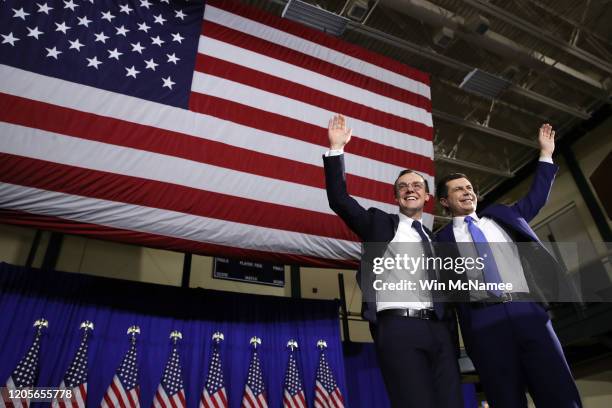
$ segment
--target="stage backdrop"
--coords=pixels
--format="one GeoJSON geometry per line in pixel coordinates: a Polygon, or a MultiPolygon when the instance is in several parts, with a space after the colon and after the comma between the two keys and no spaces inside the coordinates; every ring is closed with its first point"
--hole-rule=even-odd
{"type": "Polygon", "coordinates": [[[32,270],[0,263],[0,382],[4,383],[27,350],[34,336],[33,322],[43,316],[50,324],[41,341],[39,386],[58,386],[81,340],[80,323],[88,319],[96,325],[89,346],[89,379],[88,406],[97,408],[129,346],[127,330],[130,325],[140,325],[141,333],[137,341],[141,391],[141,406],[150,407],[171,349],[169,335],[172,330],[179,330],[184,336],[178,347],[181,358],[188,407],[197,407],[207,372],[212,348],[211,336],[216,331],[222,331],[226,340],[220,344],[230,407],[240,407],[251,353],[249,338],[257,336],[263,339],[259,351],[270,407],[281,407],[283,382],[288,356],[285,343],[292,338],[299,342],[298,360],[302,373],[307,401],[312,407],[316,367],[318,360],[317,340],[325,339],[328,346],[326,356],[342,393],[347,397],[338,320],[338,305],[331,301],[313,301],[217,292],[206,290],[177,288],[75,274],[32,270]]]}
{"type": "MultiPolygon", "coordinates": [[[[290,264],[337,266],[353,266],[360,253],[357,239],[329,208],[325,192],[321,155],[328,149],[327,119],[337,112],[346,115],[354,137],[345,152],[348,190],[365,207],[374,206],[397,213],[391,187],[400,170],[409,168],[422,172],[433,186],[432,116],[428,75],[382,56],[282,18],[231,1],[129,1],[70,2],[47,0],[45,5],[17,0],[4,0],[0,9],[1,45],[0,64],[0,221],[187,252],[290,264]]],[[[432,199],[423,219],[431,226],[432,199]]]]}

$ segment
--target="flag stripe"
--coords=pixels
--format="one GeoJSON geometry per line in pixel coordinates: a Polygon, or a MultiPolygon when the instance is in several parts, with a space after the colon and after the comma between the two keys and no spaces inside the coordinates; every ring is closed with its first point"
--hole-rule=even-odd
{"type": "Polygon", "coordinates": [[[287,231],[283,231],[180,213],[172,211],[137,206],[90,198],[76,197],[60,193],[36,189],[4,183],[0,183],[0,203],[6,208],[44,215],[49,215],[81,222],[96,224],[176,238],[186,238],[197,242],[233,246],[235,236],[245,236],[242,248],[263,251],[279,251],[283,248],[289,249],[292,253],[307,256],[320,256],[335,259],[350,259],[356,256],[360,248],[356,242],[339,240],[287,231]],[[73,209],[75,201],[79,203],[78,210],[73,209]]]}
{"type": "MultiPolygon", "coordinates": [[[[320,166],[296,162],[292,160],[225,145],[219,142],[206,140],[153,128],[141,126],[127,122],[74,111],[5,94],[0,96],[0,120],[9,123],[75,137],[172,156],[267,177],[274,178],[324,189],[325,185],[320,166]],[[172,144],[167,143],[172,139],[172,144]]],[[[391,184],[349,174],[347,178],[352,194],[394,205],[394,201],[389,193],[391,184]]]]}
{"type": "MultiPolygon", "coordinates": [[[[0,65],[0,76],[6,80],[0,83],[0,92],[98,115],[135,123],[225,143],[231,145],[282,157],[300,162],[321,165],[320,156],[325,150],[318,146],[326,147],[329,145],[324,128],[319,126],[306,128],[296,134],[289,133],[290,137],[261,131],[213,117],[138,99],[123,95],[36,74],[3,65],[0,65]],[[300,138],[308,143],[304,143],[291,137],[300,138]],[[206,136],[201,135],[202,129],[206,129],[206,136]],[[30,87],[24,87],[24,83],[30,83],[30,87]]],[[[401,166],[386,165],[386,161],[393,158],[393,148],[381,151],[380,162],[363,157],[356,157],[355,165],[347,168],[348,173],[387,182],[395,177],[413,157],[407,156],[401,166]]],[[[402,134],[399,138],[387,138],[385,145],[398,146],[408,143],[405,148],[414,152],[421,152],[427,161],[433,153],[431,143],[402,134]]],[[[377,154],[376,144],[366,143],[360,145],[358,137],[351,142],[350,150],[356,154],[377,154]]],[[[2,107],[10,107],[10,102],[2,102],[2,107]]],[[[289,128],[301,122],[291,121],[289,128]]],[[[326,126],[327,116],[325,122],[319,125],[326,126]]],[[[5,97],[0,94],[0,102],[5,97]]]]}
{"type": "Polygon", "coordinates": [[[384,128],[431,140],[432,134],[431,127],[422,132],[419,125],[402,117],[383,110],[369,107],[366,99],[359,99],[356,94],[352,100],[342,98],[331,88],[324,88],[319,90],[277,77],[268,71],[263,72],[225,61],[211,56],[199,54],[196,60],[196,70],[203,74],[236,82],[274,94],[279,95],[317,107],[331,112],[338,111],[349,117],[355,118],[384,128]]]}
{"type": "MultiPolygon", "coordinates": [[[[119,94],[32,73],[0,64],[0,76],[6,80],[0,82],[0,92],[98,115],[135,123],[216,141],[305,163],[321,165],[320,157],[329,144],[324,128],[318,126],[288,137],[243,126],[210,116],[204,115],[119,94]],[[303,139],[306,143],[290,138],[295,136],[303,139]],[[202,129],[206,129],[206,134],[202,136],[202,129]]],[[[347,168],[346,172],[386,182],[395,177],[406,165],[398,166],[387,165],[385,157],[390,155],[391,151],[386,151],[380,162],[363,157],[358,157],[355,166],[347,168]]],[[[388,138],[384,144],[391,146],[402,146],[407,143],[404,148],[429,158],[434,153],[431,144],[421,139],[402,134],[397,138],[388,138]]],[[[364,145],[364,154],[377,153],[372,145],[364,145]]],[[[351,147],[351,151],[359,153],[358,149],[351,147]]],[[[318,124],[326,127],[328,116],[324,123],[318,124]]],[[[359,141],[353,140],[351,146],[359,141]]]]}
{"type": "Polygon", "coordinates": [[[384,56],[371,52],[366,49],[324,34],[318,31],[269,14],[250,7],[246,7],[234,2],[222,2],[218,0],[209,0],[204,15],[205,20],[210,21],[266,39],[271,39],[280,45],[301,50],[312,55],[326,54],[339,65],[360,73],[389,82],[406,89],[410,89],[429,98],[429,76],[425,73],[417,70],[384,56]]]}
{"type": "Polygon", "coordinates": [[[281,263],[285,262],[305,265],[334,267],[348,269],[355,269],[359,263],[350,257],[335,260],[320,257],[299,255],[291,253],[251,250],[233,246],[204,243],[181,238],[168,237],[163,235],[129,230],[97,224],[73,221],[49,215],[40,215],[17,210],[0,210],[0,219],[3,223],[24,226],[38,226],[43,229],[88,236],[111,237],[116,241],[165,249],[241,259],[256,259],[276,263],[281,263]]]}
{"type": "MultiPolygon", "coordinates": [[[[197,93],[210,95],[243,105],[249,106],[258,110],[281,116],[288,120],[299,121],[319,127],[326,126],[329,118],[334,112],[273,93],[265,91],[236,82],[205,74],[195,71],[193,79],[192,91],[197,93]]],[[[365,121],[346,115],[355,134],[365,139],[379,141],[383,144],[390,145],[396,143],[395,147],[404,150],[423,145],[423,152],[416,151],[425,155],[431,150],[431,143],[422,139],[386,128],[380,127],[365,121]]]]}
{"type": "MultiPolygon", "coordinates": [[[[292,138],[294,142],[298,140],[328,147],[329,143],[325,129],[319,126],[272,112],[266,111],[240,103],[209,95],[193,93],[190,100],[190,108],[194,111],[221,118],[254,129],[265,132],[269,135],[280,135],[292,138]]],[[[409,166],[415,170],[429,175],[433,174],[433,160],[428,156],[429,152],[418,154],[413,151],[399,149],[383,144],[371,141],[368,134],[357,134],[353,128],[353,136],[350,143],[347,147],[347,151],[357,156],[360,163],[370,163],[362,168],[358,167],[346,169],[350,173],[357,174],[384,182],[388,182],[389,178],[382,180],[392,167],[394,173],[409,166]]],[[[279,156],[292,155],[289,150],[277,151],[279,156]]],[[[320,158],[321,150],[313,154],[310,158],[320,158]]],[[[267,145],[275,138],[260,141],[267,145]]],[[[311,148],[301,150],[306,156],[311,148]]],[[[303,157],[300,161],[309,160],[303,157]]],[[[292,150],[297,151],[294,145],[292,150]]]]}
{"type": "MultiPolygon", "coordinates": [[[[11,142],[6,138],[0,139],[0,152],[10,154],[85,168],[180,185],[223,194],[235,195],[273,204],[285,205],[327,214],[333,214],[324,199],[325,195],[322,189],[242,172],[234,171],[175,157],[65,136],[60,138],[58,134],[20,126],[0,123],[0,131],[6,136],[10,136],[11,142]]],[[[396,209],[393,204],[357,197],[358,201],[366,208],[375,206],[394,213],[396,209]]],[[[392,187],[389,185],[388,195],[392,195],[392,187]]]]}
{"type": "MultiPolygon", "coordinates": [[[[347,69],[340,65],[334,64],[293,49],[278,45],[266,39],[262,39],[208,20],[203,26],[202,33],[204,43],[199,45],[199,50],[202,54],[206,54],[256,70],[261,65],[256,62],[264,59],[260,56],[266,56],[288,64],[284,65],[293,65],[294,74],[290,77],[282,70],[277,70],[276,74],[284,79],[298,83],[307,84],[312,88],[324,91],[320,84],[308,78],[296,78],[297,73],[305,73],[309,76],[316,73],[331,79],[342,82],[387,98],[411,105],[411,109],[417,107],[431,112],[431,101],[426,97],[388,83],[381,81],[375,77],[364,75],[347,69]],[[247,55],[256,58],[246,60],[236,57],[231,47],[216,44],[216,41],[236,46],[243,50],[253,51],[247,55]],[[228,56],[228,50],[232,54],[228,56]]],[[[293,68],[286,66],[282,68],[293,68]]]]}
{"type": "MultiPolygon", "coordinates": [[[[371,91],[352,84],[346,77],[346,73],[341,71],[336,66],[332,67],[335,77],[341,77],[342,81],[325,75],[318,70],[314,71],[302,66],[301,55],[290,54],[287,49],[235,32],[224,33],[208,32],[208,25],[204,25],[204,35],[201,39],[198,50],[201,55],[208,55],[252,70],[270,73],[278,80],[294,83],[299,83],[314,91],[325,92],[347,100],[353,99],[358,100],[366,107],[395,114],[398,120],[408,123],[413,135],[431,140],[432,130],[432,124],[429,100],[425,99],[417,104],[409,104],[371,91]]],[[[311,59],[309,65],[321,65],[319,61],[311,59]]],[[[244,78],[236,77],[236,81],[244,78]]]]}

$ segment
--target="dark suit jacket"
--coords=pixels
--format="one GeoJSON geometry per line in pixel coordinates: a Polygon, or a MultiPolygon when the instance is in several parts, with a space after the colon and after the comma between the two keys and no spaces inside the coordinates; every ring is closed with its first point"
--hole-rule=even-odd
{"type": "MultiPolygon", "coordinates": [[[[478,217],[488,217],[497,222],[515,242],[522,242],[518,247],[529,290],[541,301],[550,301],[567,294],[569,289],[566,281],[559,279],[563,272],[562,268],[556,260],[542,243],[528,224],[537,214],[547,201],[558,167],[552,163],[539,162],[529,192],[525,196],[512,206],[495,204],[488,207],[480,213],[478,217]]],[[[455,243],[455,239],[452,221],[436,234],[436,241],[455,243]]]]}
{"type": "MultiPolygon", "coordinates": [[[[365,209],[353,198],[347,193],[344,165],[344,155],[328,157],[323,156],[326,182],[326,189],[330,208],[343,219],[347,225],[363,242],[382,243],[389,243],[395,235],[399,224],[399,214],[390,214],[377,208],[365,209]]],[[[357,277],[357,281],[361,288],[364,301],[362,303],[362,317],[372,323],[376,323],[376,308],[375,297],[375,292],[372,286],[376,276],[372,273],[372,258],[383,256],[384,248],[380,245],[374,245],[363,250],[357,277]],[[370,271],[369,273],[361,271],[370,271]]],[[[427,234],[431,236],[431,232],[426,229],[427,234]]]]}

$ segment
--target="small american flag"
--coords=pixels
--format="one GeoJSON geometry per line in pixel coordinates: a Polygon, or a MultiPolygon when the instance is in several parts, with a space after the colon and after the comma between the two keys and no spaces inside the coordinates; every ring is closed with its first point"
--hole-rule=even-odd
{"type": "Polygon", "coordinates": [[[249,367],[247,380],[241,406],[243,408],[268,408],[260,360],[258,356],[257,350],[254,350],[249,367]]]}
{"type": "Polygon", "coordinates": [[[140,393],[140,389],[138,381],[137,351],[136,344],[136,337],[132,336],[131,341],[131,345],[116,373],[111,384],[109,386],[100,406],[102,408],[118,407],[123,408],[138,408],[140,405],[139,399],[140,393]]]}
{"type": "Polygon", "coordinates": [[[326,359],[323,350],[320,354],[319,364],[316,375],[315,394],[315,400],[314,404],[315,408],[344,408],[344,402],[342,394],[337,385],[330,367],[326,359]]]}
{"type": "Polygon", "coordinates": [[[224,382],[224,378],[218,343],[215,343],[213,347],[213,351],[210,362],[208,376],[202,394],[200,404],[200,408],[226,408],[229,406],[224,382]]]}
{"type": "Polygon", "coordinates": [[[171,356],[166,365],[161,383],[158,387],[153,403],[153,408],[186,408],[186,399],[182,376],[182,371],[178,351],[175,343],[173,347],[171,356]]]}
{"type": "MultiPolygon", "coordinates": [[[[34,387],[37,381],[39,366],[39,356],[42,328],[48,326],[47,321],[43,319],[36,321],[35,326],[37,329],[34,339],[27,353],[21,360],[5,384],[6,389],[26,389],[34,387]]],[[[0,398],[0,407],[5,408],[28,408],[30,403],[29,398],[18,400],[4,401],[4,398],[0,398]]]]}
{"type": "Polygon", "coordinates": [[[301,378],[297,365],[295,354],[292,348],[290,352],[285,378],[283,398],[283,408],[306,408],[307,406],[301,378]]]}
{"type": "Polygon", "coordinates": [[[87,385],[88,365],[87,361],[88,347],[88,330],[90,322],[84,322],[82,326],[86,325],[81,342],[75,356],[72,361],[60,385],[59,389],[68,389],[72,391],[72,398],[59,398],[53,401],[52,408],[83,408],[86,406],[87,394],[87,385]]]}

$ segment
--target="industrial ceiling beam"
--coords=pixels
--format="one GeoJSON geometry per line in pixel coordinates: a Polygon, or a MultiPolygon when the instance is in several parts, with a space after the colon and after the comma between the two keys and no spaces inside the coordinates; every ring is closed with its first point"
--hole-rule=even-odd
{"type": "Polygon", "coordinates": [[[472,162],[440,155],[436,155],[434,159],[437,161],[445,162],[467,168],[506,178],[511,178],[515,175],[510,172],[486,166],[472,162]]]}
{"type": "Polygon", "coordinates": [[[541,40],[562,50],[567,53],[612,75],[612,64],[586,51],[576,47],[558,39],[555,35],[529,22],[524,20],[508,11],[489,2],[484,0],[464,0],[464,2],[477,9],[495,17],[541,40]]]}
{"type": "Polygon", "coordinates": [[[477,123],[434,109],[432,112],[433,117],[474,130],[485,133],[490,135],[535,149],[539,149],[539,145],[535,142],[513,134],[486,126],[481,125],[477,123]]]}

